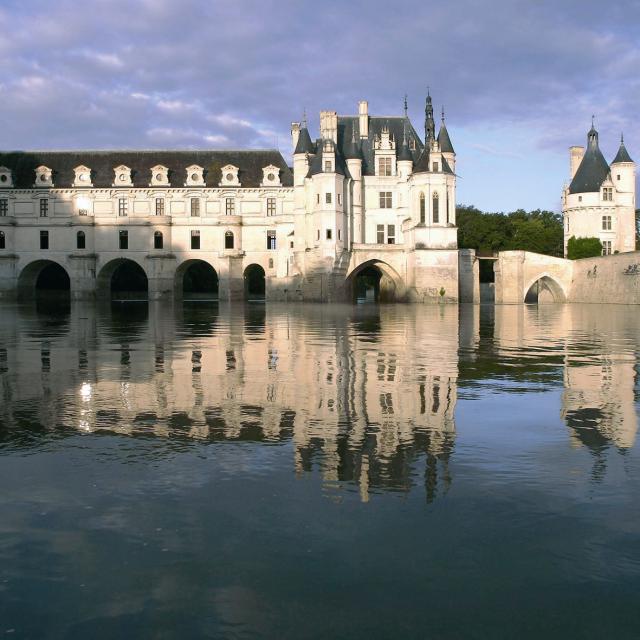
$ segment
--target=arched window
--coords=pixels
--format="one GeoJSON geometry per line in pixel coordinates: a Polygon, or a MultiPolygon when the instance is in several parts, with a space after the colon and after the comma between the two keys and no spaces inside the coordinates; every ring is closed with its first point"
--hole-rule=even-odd
{"type": "Polygon", "coordinates": [[[225,249],[233,249],[234,247],[234,236],[233,232],[229,231],[228,230],[225,234],[225,249]]]}
{"type": "Polygon", "coordinates": [[[0,231],[0,249],[4,249],[6,248],[6,244],[5,233],[2,231],[0,231]]]}
{"type": "Polygon", "coordinates": [[[82,231],[78,231],[77,234],[77,249],[85,249],[86,247],[86,237],[84,232],[82,231]]]}
{"type": "Polygon", "coordinates": [[[439,197],[437,192],[434,192],[433,197],[433,223],[438,225],[439,221],[439,197]]]}
{"type": "Polygon", "coordinates": [[[419,206],[420,220],[420,224],[425,224],[426,220],[426,202],[424,193],[421,192],[419,198],[419,206]]]}
{"type": "Polygon", "coordinates": [[[163,249],[163,236],[162,232],[158,231],[157,230],[154,234],[154,249],[163,249]]]}

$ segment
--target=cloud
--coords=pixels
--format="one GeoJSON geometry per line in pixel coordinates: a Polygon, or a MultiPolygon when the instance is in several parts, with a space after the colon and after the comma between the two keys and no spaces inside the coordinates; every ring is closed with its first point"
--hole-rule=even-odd
{"type": "MultiPolygon", "coordinates": [[[[245,0],[239,3],[205,3],[198,0],[99,0],[83,6],[72,0],[21,2],[9,0],[0,9],[0,78],[2,147],[132,147],[149,145],[151,131],[172,131],[163,138],[165,144],[212,146],[218,139],[226,146],[272,146],[277,138],[288,153],[289,125],[307,109],[313,136],[318,132],[318,112],[325,108],[354,114],[359,99],[368,99],[372,113],[402,113],[402,96],[408,92],[410,112],[418,131],[422,129],[424,95],[429,85],[437,108],[444,103],[455,146],[457,132],[515,127],[528,136],[534,150],[564,154],[567,146],[581,142],[595,112],[604,143],[613,145],[622,128],[631,151],[640,148],[640,126],[635,107],[640,101],[640,47],[637,36],[640,6],[635,0],[620,0],[604,12],[596,0],[495,0],[490,3],[460,0],[454,5],[408,1],[395,5],[392,14],[383,0],[327,1],[320,10],[317,5],[286,0],[245,0]]],[[[489,157],[493,146],[490,139],[468,140],[485,148],[489,157]]],[[[496,170],[486,163],[474,169],[489,176],[496,170]]]]}

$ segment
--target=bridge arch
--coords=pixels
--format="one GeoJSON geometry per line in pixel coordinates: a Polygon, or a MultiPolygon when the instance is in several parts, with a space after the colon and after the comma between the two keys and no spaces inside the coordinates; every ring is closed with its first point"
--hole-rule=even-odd
{"type": "Polygon", "coordinates": [[[115,299],[132,300],[148,298],[148,277],[144,268],[137,262],[131,259],[123,258],[116,258],[106,263],[98,273],[96,284],[97,296],[115,299]]]}
{"type": "Polygon", "coordinates": [[[29,298],[34,297],[37,293],[64,294],[68,295],[71,287],[70,277],[65,267],[59,263],[55,261],[47,259],[41,259],[27,264],[21,271],[18,277],[18,295],[22,298],[29,298]]]}
{"type": "Polygon", "coordinates": [[[254,263],[247,266],[244,271],[244,284],[245,300],[264,300],[266,296],[266,273],[264,268],[260,264],[254,263]]]}
{"type": "Polygon", "coordinates": [[[175,290],[178,297],[194,300],[198,299],[209,300],[217,299],[219,292],[219,276],[215,268],[207,261],[200,259],[190,259],[181,263],[176,270],[175,277],[175,290]]]}
{"type": "Polygon", "coordinates": [[[370,259],[356,266],[347,276],[347,283],[351,293],[351,297],[354,302],[396,302],[403,299],[405,286],[401,277],[394,268],[387,263],[377,259],[370,259]]]}
{"type": "Polygon", "coordinates": [[[524,302],[528,304],[560,303],[566,302],[567,298],[566,293],[558,281],[546,273],[539,275],[525,287],[524,302]]]}

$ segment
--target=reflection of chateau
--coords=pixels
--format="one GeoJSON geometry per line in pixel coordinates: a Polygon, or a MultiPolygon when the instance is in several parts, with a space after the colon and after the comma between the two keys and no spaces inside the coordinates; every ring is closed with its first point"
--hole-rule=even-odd
{"type": "Polygon", "coordinates": [[[458,340],[457,309],[432,307],[336,308],[308,306],[297,309],[257,306],[219,312],[216,307],[139,306],[139,317],[118,314],[118,307],[98,312],[93,307],[73,305],[71,315],[55,323],[25,312],[0,328],[0,346],[17,343],[19,348],[0,349],[0,422],[19,432],[18,426],[31,422],[47,428],[72,428],[89,433],[102,430],[128,435],[150,435],[216,441],[261,441],[293,444],[295,469],[300,473],[320,468],[325,482],[356,481],[364,500],[377,487],[409,488],[422,474],[429,500],[448,483],[448,459],[454,443],[458,340]],[[44,332],[55,334],[43,342],[37,337],[44,332]]]}
{"type": "Polygon", "coordinates": [[[541,382],[546,376],[554,377],[561,366],[563,387],[561,415],[571,429],[571,440],[577,446],[585,446],[597,456],[610,444],[624,450],[634,446],[638,425],[635,396],[638,343],[621,342],[620,337],[625,334],[625,327],[633,326],[635,310],[631,307],[617,307],[606,314],[594,312],[593,307],[577,305],[564,305],[551,308],[525,308],[517,306],[502,306],[495,309],[495,341],[497,353],[512,370],[512,376],[520,376],[530,383],[541,382]]]}

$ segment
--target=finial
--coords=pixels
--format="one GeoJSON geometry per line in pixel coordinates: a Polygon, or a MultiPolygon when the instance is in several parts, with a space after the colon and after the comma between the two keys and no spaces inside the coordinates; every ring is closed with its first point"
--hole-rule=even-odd
{"type": "Polygon", "coordinates": [[[625,144],[624,143],[624,136],[622,132],[621,133],[621,145],[625,144]]]}
{"type": "Polygon", "coordinates": [[[595,123],[595,115],[592,115],[592,128],[595,128],[594,121],[595,123]]]}
{"type": "Polygon", "coordinates": [[[304,128],[307,128],[307,121],[306,108],[303,108],[303,114],[302,123],[304,128]]]}
{"type": "Polygon", "coordinates": [[[405,92],[404,99],[404,114],[405,118],[407,117],[408,107],[408,100],[407,102],[408,97],[406,93],[405,92]]]}
{"type": "Polygon", "coordinates": [[[352,139],[351,141],[354,145],[356,142],[355,123],[356,122],[353,122],[352,127],[352,139]]]}
{"type": "Polygon", "coordinates": [[[427,97],[430,97],[430,86],[427,86],[427,97]]]}
{"type": "Polygon", "coordinates": [[[445,110],[443,105],[442,108],[441,113],[442,123],[444,123],[445,119],[445,110]]]}

